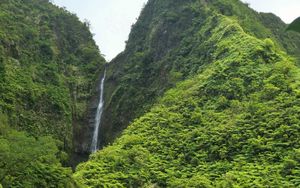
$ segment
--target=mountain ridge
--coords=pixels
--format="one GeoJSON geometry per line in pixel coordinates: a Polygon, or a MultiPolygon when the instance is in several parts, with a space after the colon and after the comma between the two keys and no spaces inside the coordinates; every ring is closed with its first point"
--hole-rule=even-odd
{"type": "Polygon", "coordinates": [[[121,53],[109,63],[105,96],[106,100],[105,108],[101,132],[101,142],[103,146],[113,141],[129,123],[147,111],[158,98],[161,97],[166,90],[172,87],[179,81],[183,80],[189,76],[196,74],[202,62],[212,61],[209,58],[209,52],[206,54],[194,53],[201,50],[204,51],[208,47],[198,45],[206,40],[197,36],[197,29],[201,28],[201,24],[211,12],[217,12],[237,21],[245,31],[247,33],[261,39],[270,38],[275,41],[275,45],[297,58],[300,53],[300,43],[297,39],[299,34],[285,32],[287,25],[278,18],[272,14],[257,13],[239,0],[221,0],[207,1],[203,0],[199,1],[194,0],[181,2],[177,1],[171,3],[167,1],[152,0],[148,2],[147,6],[142,11],[139,19],[133,27],[129,37],[125,51],[121,53]],[[199,59],[194,61],[189,55],[199,59]]]}
{"type": "MultiPolygon", "coordinates": [[[[179,83],[175,89],[169,90],[159,102],[147,113],[134,121],[114,144],[105,148],[92,156],[88,162],[79,165],[74,177],[80,182],[90,187],[100,186],[135,187],[231,187],[239,186],[248,187],[268,185],[269,186],[298,186],[299,161],[297,157],[299,143],[297,136],[300,120],[298,116],[299,90],[299,69],[269,39],[262,41],[246,34],[237,23],[221,15],[216,15],[210,20],[218,23],[207,40],[217,45],[213,55],[215,61],[208,65],[196,76],[179,83]],[[290,162],[294,165],[289,166],[290,162]]],[[[206,29],[210,30],[211,22],[207,21],[206,29]]]]}
{"type": "Polygon", "coordinates": [[[89,29],[89,24],[80,22],[76,15],[54,5],[49,0],[2,0],[0,6],[0,187],[221,187],[300,187],[300,139],[300,98],[299,65],[300,35],[294,32],[286,32],[287,25],[274,15],[256,12],[238,0],[149,0],[129,36],[125,50],[108,64],[101,55],[89,29]],[[95,114],[99,101],[100,89],[104,94],[104,114],[99,133],[101,150],[91,155],[89,160],[78,165],[74,173],[71,168],[84,161],[89,153],[95,121],[95,114]],[[106,74],[104,92],[99,86],[105,70],[106,74]]]}

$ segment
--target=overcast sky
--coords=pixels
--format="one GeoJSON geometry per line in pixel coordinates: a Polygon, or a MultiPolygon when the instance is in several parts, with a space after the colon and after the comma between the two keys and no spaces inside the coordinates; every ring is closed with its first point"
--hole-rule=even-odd
{"type": "MultiPolygon", "coordinates": [[[[101,53],[105,55],[105,58],[109,61],[115,57],[119,53],[124,50],[125,45],[131,26],[136,20],[143,6],[148,0],[72,0],[53,0],[55,4],[64,7],[71,12],[76,14],[82,20],[90,20],[92,32],[96,35],[94,37],[100,49],[101,53]]],[[[242,0],[250,3],[251,7],[260,12],[272,12],[279,16],[284,22],[289,23],[300,15],[300,0],[242,0]]]]}

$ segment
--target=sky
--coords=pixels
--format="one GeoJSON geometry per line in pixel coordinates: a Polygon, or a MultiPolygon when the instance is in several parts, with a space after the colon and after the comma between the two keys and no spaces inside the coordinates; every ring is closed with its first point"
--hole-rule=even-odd
{"type": "MultiPolygon", "coordinates": [[[[125,46],[125,42],[128,38],[131,27],[136,21],[142,8],[148,0],[71,0],[53,0],[54,3],[61,7],[65,7],[69,11],[76,14],[82,21],[86,20],[90,21],[92,34],[95,34],[94,38],[101,52],[105,57],[107,61],[111,60],[118,54],[124,50],[125,46]]],[[[260,12],[271,12],[280,17],[284,22],[289,23],[300,15],[300,0],[243,0],[244,2],[248,2],[252,8],[260,12]]]]}
{"type": "Polygon", "coordinates": [[[295,19],[300,16],[300,0],[244,0],[242,1],[247,2],[251,5],[249,6],[259,12],[271,12],[275,14],[281,18],[284,22],[289,23],[290,23],[295,19]]]}
{"type": "Polygon", "coordinates": [[[139,15],[142,8],[147,1],[148,0],[81,0],[53,0],[53,2],[61,7],[65,7],[69,11],[76,14],[82,21],[87,20],[91,23],[91,30],[93,34],[95,34],[94,38],[102,54],[104,54],[107,61],[109,61],[115,57],[118,54],[124,50],[125,46],[125,41],[127,40],[131,27],[131,25],[135,23],[139,15]]]}

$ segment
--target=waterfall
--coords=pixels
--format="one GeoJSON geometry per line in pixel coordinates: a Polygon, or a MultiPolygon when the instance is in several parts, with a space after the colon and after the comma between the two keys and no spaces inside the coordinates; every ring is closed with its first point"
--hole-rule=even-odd
{"type": "Polygon", "coordinates": [[[93,135],[91,146],[91,148],[90,149],[92,153],[96,152],[99,148],[98,147],[98,142],[99,128],[101,121],[101,117],[103,112],[104,104],[103,96],[104,90],[104,85],[106,74],[106,69],[105,71],[101,81],[100,90],[100,98],[96,113],[95,118],[94,130],[93,135]]]}

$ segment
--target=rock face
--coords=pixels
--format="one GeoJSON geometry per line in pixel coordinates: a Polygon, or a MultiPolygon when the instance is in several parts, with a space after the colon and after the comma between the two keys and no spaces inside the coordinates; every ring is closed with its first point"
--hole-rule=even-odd
{"type": "Polygon", "coordinates": [[[93,134],[95,123],[95,117],[97,109],[98,103],[99,105],[100,85],[101,80],[103,73],[104,72],[102,72],[97,80],[95,88],[93,92],[93,94],[89,101],[85,117],[87,117],[81,121],[74,121],[74,152],[80,155],[81,154],[85,155],[90,153],[90,150],[93,134]]]}
{"type": "Polygon", "coordinates": [[[112,142],[135,118],[140,116],[149,110],[149,109],[166,90],[174,86],[177,82],[196,74],[200,70],[202,65],[213,60],[211,54],[205,43],[205,39],[199,35],[201,25],[205,22],[207,17],[212,13],[207,10],[212,10],[226,16],[235,16],[237,21],[249,35],[262,39],[269,38],[277,42],[275,44],[285,51],[292,55],[299,55],[300,49],[299,35],[292,33],[285,33],[286,24],[285,24],[273,14],[260,14],[251,9],[245,4],[236,0],[231,0],[227,1],[219,0],[208,1],[202,0],[175,1],[153,0],[149,0],[146,7],[143,10],[137,22],[133,27],[128,39],[125,51],[121,53],[109,63],[107,78],[107,82],[105,86],[105,110],[103,116],[103,123],[101,127],[101,144],[105,145],[112,142]],[[200,5],[202,11],[197,11],[192,7],[188,6],[192,3],[200,5]],[[197,59],[197,63],[192,64],[193,57],[197,59]]]}
{"type": "Polygon", "coordinates": [[[91,140],[94,127],[94,120],[95,116],[94,115],[97,107],[96,104],[98,102],[96,96],[90,100],[90,103],[88,109],[86,113],[86,119],[80,122],[81,121],[74,121],[73,125],[74,129],[74,152],[78,154],[89,154],[90,152],[89,147],[90,149],[91,140]]]}
{"type": "Polygon", "coordinates": [[[92,113],[92,100],[97,94],[95,90],[98,78],[106,63],[94,41],[89,28],[89,24],[80,22],[77,16],[52,4],[49,0],[0,0],[0,7],[0,186],[7,187],[80,187],[72,178],[72,170],[66,166],[76,164],[84,159],[86,151],[90,142],[91,127],[88,123],[88,115],[92,113]]]}

